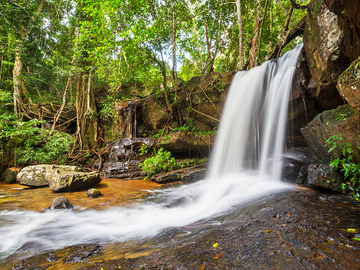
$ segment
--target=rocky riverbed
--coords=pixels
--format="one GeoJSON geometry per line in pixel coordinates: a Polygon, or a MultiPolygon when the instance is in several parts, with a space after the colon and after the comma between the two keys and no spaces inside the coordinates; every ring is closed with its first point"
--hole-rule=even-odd
{"type": "MultiPolygon", "coordinates": [[[[320,193],[309,189],[294,188],[290,190],[277,192],[247,201],[227,212],[189,225],[176,227],[164,230],[155,237],[122,242],[100,241],[81,245],[69,246],[59,249],[41,251],[35,246],[22,247],[0,263],[1,269],[153,269],[360,269],[360,242],[355,239],[360,237],[360,204],[340,195],[320,193]]],[[[149,181],[127,181],[115,179],[105,179],[96,187],[105,195],[96,199],[87,198],[86,191],[65,194],[76,208],[91,208],[102,210],[115,206],[142,201],[156,201],[156,194],[151,196],[151,191],[161,186],[149,181]]],[[[29,189],[14,185],[0,184],[0,210],[11,209],[41,211],[50,205],[54,197],[59,196],[46,189],[29,189]]],[[[177,200],[167,207],[177,207],[183,201],[177,200]]]]}

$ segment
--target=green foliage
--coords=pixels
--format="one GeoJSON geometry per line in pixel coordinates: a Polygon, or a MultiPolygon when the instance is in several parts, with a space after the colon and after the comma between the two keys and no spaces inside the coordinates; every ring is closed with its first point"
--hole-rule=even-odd
{"type": "Polygon", "coordinates": [[[147,173],[146,179],[157,173],[162,172],[164,172],[172,170],[176,167],[178,167],[178,163],[174,160],[176,159],[171,157],[171,152],[167,151],[166,151],[162,148],[160,148],[155,154],[155,155],[144,160],[144,162],[140,163],[139,166],[143,171],[147,173]]]}
{"type": "Polygon", "coordinates": [[[29,164],[38,163],[61,162],[65,162],[66,158],[66,154],[70,149],[75,140],[71,136],[71,135],[54,130],[46,130],[37,126],[45,122],[34,119],[27,122],[17,120],[13,114],[0,114],[0,143],[2,147],[3,155],[2,164],[9,166],[15,163],[29,164]]]}
{"type": "Polygon", "coordinates": [[[326,142],[325,146],[330,146],[329,153],[335,149],[342,149],[342,155],[330,162],[330,167],[334,170],[340,169],[340,171],[344,173],[345,180],[348,182],[342,184],[343,190],[348,190],[355,199],[359,201],[360,195],[360,167],[359,160],[356,159],[355,156],[359,156],[360,152],[360,146],[354,146],[350,143],[343,142],[343,139],[341,135],[336,135],[330,137],[326,142]]]}

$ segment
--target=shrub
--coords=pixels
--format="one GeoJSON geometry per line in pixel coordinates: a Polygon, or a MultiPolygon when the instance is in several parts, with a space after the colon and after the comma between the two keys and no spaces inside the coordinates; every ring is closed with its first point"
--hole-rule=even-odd
{"type": "Polygon", "coordinates": [[[360,146],[354,146],[350,143],[343,142],[343,139],[341,135],[336,135],[330,137],[326,142],[325,146],[330,146],[330,150],[327,152],[330,152],[335,149],[338,148],[342,149],[342,155],[330,162],[330,167],[334,170],[339,170],[344,173],[345,183],[342,183],[343,190],[348,190],[355,199],[359,201],[360,195],[360,166],[359,161],[356,157],[360,152],[360,146]]]}
{"type": "Polygon", "coordinates": [[[171,152],[167,151],[166,151],[162,148],[160,148],[155,154],[155,155],[144,160],[144,162],[140,163],[139,166],[143,171],[147,173],[146,179],[150,177],[156,173],[160,172],[173,170],[176,167],[178,167],[178,165],[174,158],[171,157],[171,152]]]}

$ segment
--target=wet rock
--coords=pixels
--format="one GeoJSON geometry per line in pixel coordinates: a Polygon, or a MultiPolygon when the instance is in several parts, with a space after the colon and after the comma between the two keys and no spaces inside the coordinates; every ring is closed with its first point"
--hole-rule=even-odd
{"type": "Polygon", "coordinates": [[[328,8],[322,0],[314,0],[309,3],[310,11],[307,15],[307,19],[303,37],[304,41],[304,49],[312,78],[317,86],[316,96],[317,100],[317,106],[322,110],[332,109],[344,103],[336,88],[337,78],[350,64],[355,59],[349,59],[349,56],[344,54],[344,51],[348,45],[345,41],[348,35],[348,30],[339,17],[328,8]]]}
{"type": "Polygon", "coordinates": [[[337,86],[338,90],[342,97],[344,97],[351,107],[359,112],[360,112],[360,56],[358,59],[354,61],[348,69],[340,75],[337,86]]]}
{"type": "Polygon", "coordinates": [[[317,157],[325,164],[330,162],[334,158],[342,156],[342,148],[340,147],[335,149],[329,153],[329,147],[324,147],[326,141],[332,136],[341,134],[345,142],[349,142],[353,145],[358,145],[359,141],[360,119],[360,113],[358,113],[347,104],[339,107],[333,110],[324,111],[312,120],[307,127],[300,129],[308,145],[314,152],[317,157]]]}
{"type": "Polygon", "coordinates": [[[181,181],[184,183],[190,183],[195,182],[201,180],[205,178],[206,169],[204,168],[200,165],[201,166],[190,167],[178,170],[172,172],[164,173],[157,174],[151,177],[150,180],[161,184],[174,182],[181,181]]]}
{"type": "Polygon", "coordinates": [[[19,173],[20,169],[18,168],[13,167],[5,170],[2,176],[1,181],[2,181],[9,184],[16,183],[16,175],[19,173]]]}
{"type": "Polygon", "coordinates": [[[308,172],[308,170],[309,164],[303,164],[299,171],[297,178],[295,182],[295,183],[299,185],[303,185],[306,179],[308,172]]]}
{"type": "Polygon", "coordinates": [[[292,148],[288,150],[288,152],[283,155],[282,162],[283,160],[282,169],[282,177],[283,181],[295,183],[297,181],[299,173],[303,165],[307,165],[312,163],[315,162],[315,158],[310,148],[306,147],[299,147],[295,148],[292,148]]]}
{"type": "Polygon", "coordinates": [[[51,210],[58,209],[70,209],[74,208],[73,205],[71,205],[70,201],[65,197],[62,196],[60,197],[55,198],[50,208],[51,210]]]}
{"type": "Polygon", "coordinates": [[[101,196],[102,196],[102,194],[99,190],[95,188],[92,188],[88,190],[87,195],[88,197],[93,198],[97,198],[101,196]]]}
{"type": "Polygon", "coordinates": [[[55,192],[71,192],[84,189],[95,185],[101,182],[101,179],[98,173],[94,172],[87,173],[83,171],[80,167],[74,166],[64,166],[52,165],[47,168],[45,177],[49,184],[49,189],[55,192]]]}
{"type": "Polygon", "coordinates": [[[337,192],[341,192],[342,190],[342,181],[343,177],[338,173],[334,171],[332,171],[328,165],[320,164],[314,163],[316,164],[311,164],[308,166],[307,175],[305,182],[302,184],[305,186],[315,188],[321,188],[330,189],[337,192]]]}
{"type": "Polygon", "coordinates": [[[52,165],[33,165],[35,166],[30,166],[23,168],[17,176],[16,179],[19,184],[33,187],[37,187],[48,186],[48,182],[45,178],[46,169],[52,165]]]}
{"type": "Polygon", "coordinates": [[[181,181],[184,183],[192,183],[201,180],[205,179],[206,173],[206,168],[196,168],[194,169],[184,173],[181,178],[181,181]]]}
{"type": "MultiPolygon", "coordinates": [[[[107,178],[131,178],[132,176],[137,177],[141,174],[141,170],[138,166],[140,162],[144,160],[148,155],[141,155],[140,148],[144,145],[150,150],[155,144],[155,138],[126,138],[124,139],[117,140],[102,150],[104,154],[104,160],[101,172],[102,175],[107,178]]],[[[98,171],[99,167],[94,166],[93,169],[98,171]]],[[[100,166],[100,162],[98,161],[94,163],[100,166]]]]}

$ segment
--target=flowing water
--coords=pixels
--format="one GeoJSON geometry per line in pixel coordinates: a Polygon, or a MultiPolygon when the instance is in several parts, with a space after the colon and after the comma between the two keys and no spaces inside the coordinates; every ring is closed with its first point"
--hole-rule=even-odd
{"type": "Polygon", "coordinates": [[[192,184],[153,190],[150,198],[122,207],[113,206],[105,210],[84,210],[70,211],[65,210],[40,212],[15,209],[0,210],[0,257],[4,258],[15,252],[44,251],[73,245],[98,242],[118,242],[152,237],[167,228],[174,228],[187,225],[228,213],[240,204],[263,194],[267,194],[290,188],[290,186],[280,182],[281,158],[283,148],[287,108],[293,73],[296,67],[302,46],[301,45],[277,60],[267,62],[245,73],[241,72],[236,75],[230,88],[214,150],[209,167],[207,179],[192,184]]]}

